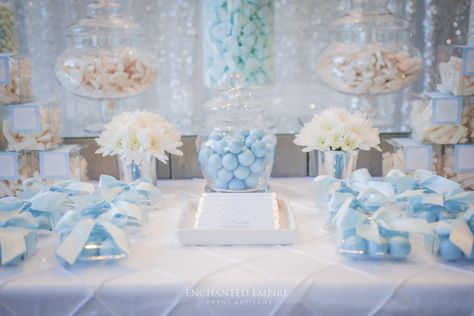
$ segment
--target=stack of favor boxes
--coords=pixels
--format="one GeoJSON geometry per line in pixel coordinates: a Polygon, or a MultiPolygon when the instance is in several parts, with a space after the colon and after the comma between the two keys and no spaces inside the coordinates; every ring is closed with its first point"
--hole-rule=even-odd
{"type": "Polygon", "coordinates": [[[430,169],[441,175],[460,183],[464,189],[474,189],[474,46],[451,46],[440,50],[439,63],[439,83],[435,92],[424,92],[412,98],[410,113],[410,125],[412,129],[411,138],[394,138],[384,141],[383,168],[384,176],[392,167],[408,172],[412,172],[417,169],[430,169]]]}
{"type": "Polygon", "coordinates": [[[61,118],[61,109],[57,102],[51,100],[36,102],[31,92],[31,63],[29,59],[19,54],[14,7],[11,4],[0,2],[0,32],[2,36],[0,42],[0,105],[2,144],[0,155],[0,197],[17,195],[22,189],[22,183],[25,179],[33,177],[41,179],[46,183],[51,184],[62,180],[71,178],[84,181],[87,173],[87,163],[81,155],[81,147],[77,145],[62,145],[62,140],[60,136],[61,118]]]}

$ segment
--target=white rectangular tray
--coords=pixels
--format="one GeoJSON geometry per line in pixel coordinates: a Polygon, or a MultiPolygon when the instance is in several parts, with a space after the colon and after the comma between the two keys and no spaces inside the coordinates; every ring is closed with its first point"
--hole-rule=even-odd
{"type": "Polygon", "coordinates": [[[194,200],[187,201],[184,206],[181,213],[176,234],[179,241],[182,245],[279,245],[285,245],[293,243],[296,235],[296,228],[294,219],[287,200],[277,198],[280,216],[280,229],[253,230],[243,229],[195,229],[194,224],[198,201],[194,200]]]}

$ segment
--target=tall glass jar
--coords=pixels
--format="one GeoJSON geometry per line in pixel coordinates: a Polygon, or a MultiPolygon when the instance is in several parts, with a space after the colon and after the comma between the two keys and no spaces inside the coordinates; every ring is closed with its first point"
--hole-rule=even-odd
{"type": "Polygon", "coordinates": [[[199,135],[196,141],[199,161],[203,175],[207,182],[207,190],[219,192],[255,192],[268,190],[268,179],[272,169],[275,152],[276,136],[265,126],[263,117],[264,107],[259,101],[252,96],[248,90],[242,88],[241,80],[236,76],[232,76],[229,80],[230,88],[221,93],[218,97],[211,100],[205,105],[207,116],[205,127],[199,135]]]}
{"type": "Polygon", "coordinates": [[[358,95],[369,95],[389,93],[401,90],[414,82],[422,68],[422,62],[419,51],[411,44],[409,23],[390,12],[387,7],[389,0],[352,0],[352,11],[338,20],[330,27],[329,44],[320,54],[317,69],[322,80],[331,88],[344,93],[358,95]]]}
{"type": "Polygon", "coordinates": [[[233,73],[238,73],[249,87],[263,86],[270,85],[273,81],[273,34],[274,30],[273,23],[274,17],[273,0],[254,0],[250,1],[240,0],[203,0],[202,5],[204,64],[205,83],[209,87],[223,87],[228,76],[233,73]]]}

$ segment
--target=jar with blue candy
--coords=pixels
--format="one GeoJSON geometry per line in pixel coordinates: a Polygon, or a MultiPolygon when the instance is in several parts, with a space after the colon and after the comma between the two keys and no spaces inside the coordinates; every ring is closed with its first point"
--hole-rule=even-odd
{"type": "Polygon", "coordinates": [[[233,76],[228,80],[230,88],[208,102],[205,107],[207,114],[206,126],[197,139],[196,143],[199,161],[203,175],[207,182],[206,190],[221,192],[256,192],[268,190],[268,181],[272,168],[275,153],[276,139],[275,135],[265,126],[263,117],[264,107],[259,101],[254,98],[248,90],[242,88],[242,82],[239,76],[233,76]]]}
{"type": "Polygon", "coordinates": [[[203,0],[202,5],[204,64],[204,70],[205,82],[208,87],[222,87],[230,74],[239,73],[248,86],[266,86],[271,84],[273,80],[273,36],[274,30],[273,23],[274,17],[273,0],[203,0]]]}

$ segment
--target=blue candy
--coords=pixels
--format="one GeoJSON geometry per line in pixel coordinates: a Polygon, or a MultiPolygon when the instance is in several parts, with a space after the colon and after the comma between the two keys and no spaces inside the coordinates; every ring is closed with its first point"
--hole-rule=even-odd
{"type": "Polygon", "coordinates": [[[238,160],[241,165],[245,166],[249,166],[254,162],[255,158],[254,154],[249,150],[248,149],[244,149],[238,156],[238,160]]]}
{"type": "Polygon", "coordinates": [[[408,239],[408,238],[400,236],[396,236],[389,239],[389,254],[393,257],[398,259],[405,258],[411,251],[411,245],[408,239]]]}
{"type": "Polygon", "coordinates": [[[234,175],[234,173],[230,170],[225,169],[227,168],[221,168],[217,173],[217,180],[221,181],[222,182],[226,183],[232,179],[234,175]]]}
{"type": "Polygon", "coordinates": [[[259,176],[255,175],[256,174],[251,174],[251,175],[246,178],[248,179],[245,179],[245,183],[248,188],[253,188],[257,187],[257,186],[259,182],[259,176]]]}
{"type": "Polygon", "coordinates": [[[228,188],[231,190],[244,190],[246,187],[245,182],[241,180],[233,178],[228,184],[228,188]]]}
{"type": "Polygon", "coordinates": [[[397,231],[388,229],[383,227],[384,226],[379,226],[379,231],[382,236],[386,238],[389,238],[399,236],[408,237],[408,233],[404,232],[397,231]]]}
{"type": "MultiPolygon", "coordinates": [[[[214,187],[218,189],[227,189],[228,185],[228,181],[223,181],[220,179],[216,179],[214,182],[214,187]]],[[[222,168],[221,170],[223,170],[222,168]]]]}
{"type": "Polygon", "coordinates": [[[243,140],[238,138],[233,138],[229,143],[228,147],[230,152],[234,154],[236,154],[240,153],[243,149],[243,140]]]}
{"type": "Polygon", "coordinates": [[[255,174],[259,174],[263,172],[265,169],[265,162],[261,159],[256,159],[250,166],[250,171],[255,174]]]}
{"type": "Polygon", "coordinates": [[[224,139],[223,139],[219,141],[214,145],[214,149],[218,154],[223,155],[229,152],[228,142],[224,139]]]}
{"type": "Polygon", "coordinates": [[[266,148],[265,143],[264,143],[260,141],[256,141],[251,145],[251,149],[255,156],[259,158],[261,158],[265,156],[266,152],[266,148]]]}
{"type": "Polygon", "coordinates": [[[380,243],[375,242],[373,241],[369,241],[368,244],[368,255],[374,258],[381,258],[385,256],[387,254],[388,250],[388,243],[387,243],[383,241],[380,243]]]}
{"type": "Polygon", "coordinates": [[[356,235],[351,235],[344,239],[343,240],[341,246],[341,251],[356,255],[364,254],[367,250],[367,244],[366,240],[356,235]]]}
{"type": "Polygon", "coordinates": [[[222,139],[222,136],[218,134],[212,133],[214,134],[210,134],[208,138],[208,139],[216,141],[218,141],[222,139]]]}
{"type": "Polygon", "coordinates": [[[206,164],[209,157],[212,153],[213,153],[211,149],[207,147],[203,147],[199,152],[198,157],[200,163],[204,165],[206,164]]]}
{"type": "Polygon", "coordinates": [[[229,153],[222,158],[222,165],[225,169],[230,170],[231,170],[235,169],[238,165],[238,160],[236,155],[229,153]]]}
{"type": "Polygon", "coordinates": [[[265,135],[264,131],[259,129],[252,129],[249,134],[250,136],[254,136],[260,139],[261,138],[265,135]]]}
{"type": "Polygon", "coordinates": [[[207,166],[208,170],[217,170],[221,168],[222,167],[222,163],[221,156],[217,154],[213,153],[208,159],[207,166]]]}
{"type": "Polygon", "coordinates": [[[462,251],[447,238],[442,238],[440,244],[439,252],[440,256],[447,260],[456,260],[462,257],[462,251]]]}
{"type": "Polygon", "coordinates": [[[245,180],[250,174],[250,170],[248,167],[242,166],[240,166],[235,169],[234,169],[233,173],[235,177],[236,178],[241,180],[245,180]]]}
{"type": "Polygon", "coordinates": [[[249,134],[249,130],[247,129],[241,128],[236,131],[234,135],[237,136],[241,136],[242,138],[246,138],[249,134]]]}
{"type": "Polygon", "coordinates": [[[252,144],[259,139],[255,136],[248,136],[245,140],[245,145],[249,148],[251,148],[252,144]]]}

